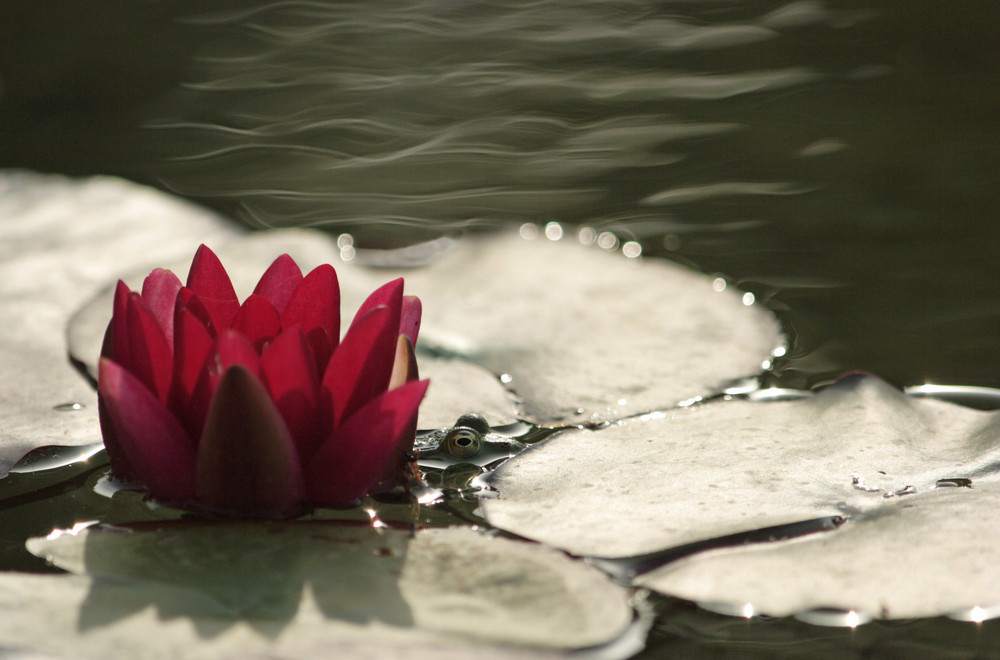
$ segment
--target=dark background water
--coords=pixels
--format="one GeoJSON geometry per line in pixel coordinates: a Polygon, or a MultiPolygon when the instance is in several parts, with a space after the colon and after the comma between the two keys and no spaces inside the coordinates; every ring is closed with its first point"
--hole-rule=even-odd
{"type": "Polygon", "coordinates": [[[598,226],[641,241],[646,255],[665,256],[732,279],[779,313],[793,337],[792,350],[776,371],[785,386],[807,386],[851,368],[872,371],[899,385],[924,383],[1000,385],[1000,186],[998,2],[975,0],[954,4],[904,0],[848,1],[498,2],[106,2],[2,1],[0,11],[0,165],[76,174],[113,173],[187,195],[258,226],[318,225],[354,233],[363,244],[395,242],[462,227],[529,221],[598,226]]]}
{"type": "Polygon", "coordinates": [[[0,166],[75,174],[115,174],[188,196],[256,226],[314,225],[353,233],[361,244],[386,245],[458,230],[532,221],[595,227],[641,243],[645,255],[670,258],[731,279],[778,313],[792,338],[790,354],[776,364],[775,381],[788,386],[808,386],[850,369],[869,370],[900,386],[927,382],[1000,386],[1000,39],[1000,3],[990,0],[964,2],[764,0],[453,2],[440,1],[290,2],[0,0],[0,166]]]}

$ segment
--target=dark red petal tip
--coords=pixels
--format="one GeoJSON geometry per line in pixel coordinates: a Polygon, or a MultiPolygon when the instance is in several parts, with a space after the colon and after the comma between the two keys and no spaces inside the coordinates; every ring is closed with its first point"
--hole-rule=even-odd
{"type": "Polygon", "coordinates": [[[187,286],[200,300],[209,313],[217,332],[229,327],[239,307],[239,303],[235,291],[228,275],[217,256],[206,245],[201,245],[196,253],[188,275],[187,286]]]}
{"type": "Polygon", "coordinates": [[[279,314],[283,312],[294,291],[303,279],[301,271],[293,259],[288,254],[283,254],[273,262],[261,277],[253,293],[264,297],[275,307],[279,314]]]}
{"type": "Polygon", "coordinates": [[[173,347],[173,337],[174,319],[177,295],[182,286],[181,282],[173,272],[168,270],[156,268],[144,280],[141,293],[142,300],[153,314],[161,328],[169,346],[173,347]]]}
{"type": "Polygon", "coordinates": [[[315,328],[322,328],[334,343],[339,340],[340,330],[340,296],[338,279],[334,268],[329,265],[322,265],[312,270],[301,282],[294,291],[281,315],[282,325],[286,328],[299,324],[307,334],[315,328]]]}

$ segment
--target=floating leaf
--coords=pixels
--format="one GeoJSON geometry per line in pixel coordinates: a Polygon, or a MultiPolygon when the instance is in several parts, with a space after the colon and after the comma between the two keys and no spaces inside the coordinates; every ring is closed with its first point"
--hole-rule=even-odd
{"type": "Polygon", "coordinates": [[[29,449],[48,444],[74,445],[99,441],[95,392],[71,369],[66,358],[66,324],[73,311],[116,277],[122,267],[154,266],[170,262],[191,249],[192,235],[208,240],[221,240],[238,235],[238,231],[213,213],[147,188],[108,177],[79,180],[17,171],[0,171],[0,250],[0,323],[4,328],[4,340],[0,346],[0,404],[4,417],[0,435],[0,477],[29,449]]]}
{"type": "MultiPolygon", "coordinates": [[[[44,653],[64,653],[84,648],[90,657],[106,657],[142,647],[141,657],[175,657],[179,648],[195,649],[203,657],[231,657],[247,651],[267,651],[270,657],[299,657],[302,649],[357,647],[375,655],[384,645],[481,644],[548,649],[574,648],[607,642],[627,629],[632,617],[626,592],[593,568],[540,545],[484,536],[469,529],[434,530],[415,533],[316,522],[270,524],[176,524],[143,530],[115,528],[64,533],[29,541],[29,549],[76,574],[35,579],[40,588],[21,591],[16,604],[9,598],[0,599],[0,633],[7,644],[44,653]]],[[[21,585],[24,577],[3,575],[0,582],[21,585]]]]}
{"type": "MultiPolygon", "coordinates": [[[[873,376],[861,376],[844,379],[811,398],[785,402],[720,401],[627,420],[598,431],[573,430],[558,435],[512,459],[496,472],[493,484],[500,497],[482,502],[486,517],[495,526],[583,555],[623,557],[655,551],[741,532],[828,516],[847,516],[843,534],[860,521],[908,505],[914,492],[925,493],[943,479],[996,480],[1000,467],[1000,414],[977,411],[938,401],[909,398],[873,376]]],[[[965,533],[966,527],[945,525],[941,534],[965,533]]],[[[991,500],[986,491],[965,491],[967,497],[991,500]]],[[[947,571],[954,566],[934,566],[926,571],[947,571]]],[[[915,533],[910,542],[918,543],[923,537],[915,533]]],[[[971,577],[960,571],[957,580],[971,577]]]]}
{"type": "Polygon", "coordinates": [[[938,488],[900,499],[868,513],[853,516],[849,523],[836,531],[773,544],[765,544],[709,552],[685,559],[642,577],[638,583],[658,591],[700,602],[750,604],[755,612],[781,616],[824,608],[858,612],[860,617],[899,618],[925,617],[946,614],[965,620],[978,621],[1000,615],[1000,483],[977,483],[972,487],[938,488]]]}
{"type": "Polygon", "coordinates": [[[737,377],[755,375],[781,337],[776,319],[758,306],[747,306],[732,290],[716,291],[711,278],[660,260],[632,260],[571,241],[525,240],[514,234],[500,234],[470,240],[426,269],[407,276],[407,282],[423,301],[426,318],[420,341],[483,365],[506,379],[522,401],[523,416],[540,423],[575,420],[604,420],[667,406],[691,397],[708,394],[737,377]]]}

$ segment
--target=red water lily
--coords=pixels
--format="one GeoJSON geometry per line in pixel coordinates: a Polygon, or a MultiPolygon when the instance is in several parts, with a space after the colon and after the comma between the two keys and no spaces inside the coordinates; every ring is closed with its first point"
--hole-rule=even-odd
{"type": "Polygon", "coordinates": [[[281,517],[299,514],[309,505],[346,507],[369,493],[393,487],[401,480],[414,442],[417,410],[429,382],[418,380],[413,352],[422,313],[419,298],[404,295],[402,278],[383,285],[363,303],[341,342],[339,285],[334,267],[323,264],[304,276],[289,255],[282,255],[265,271],[253,293],[240,304],[227,273],[214,253],[202,244],[194,257],[185,287],[171,271],[154,269],[138,294],[119,281],[100,363],[98,389],[102,431],[113,473],[122,480],[144,485],[157,500],[173,505],[239,516],[281,517]]]}

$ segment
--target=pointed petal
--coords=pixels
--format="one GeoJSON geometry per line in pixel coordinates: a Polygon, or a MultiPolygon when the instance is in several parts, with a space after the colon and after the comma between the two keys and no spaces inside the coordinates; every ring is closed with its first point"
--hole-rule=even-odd
{"type": "Polygon", "coordinates": [[[182,307],[187,308],[202,324],[213,338],[219,334],[210,314],[207,309],[196,294],[190,289],[186,287],[182,287],[178,292],[176,300],[175,315],[175,326],[177,310],[182,307]]]}
{"type": "Polygon", "coordinates": [[[129,361],[128,350],[128,325],[127,314],[128,298],[132,291],[119,279],[114,293],[111,338],[111,350],[107,356],[123,365],[127,365],[129,361]]]}
{"type": "Polygon", "coordinates": [[[144,304],[139,294],[130,292],[126,306],[127,332],[126,340],[128,361],[119,363],[137,377],[165,404],[169,393],[173,369],[173,352],[167,343],[162,330],[154,315],[144,304]]]}
{"type": "Polygon", "coordinates": [[[274,261],[261,277],[253,293],[264,297],[275,307],[279,314],[283,313],[291,296],[303,278],[301,271],[293,259],[288,254],[283,254],[274,261]]]}
{"type": "Polygon", "coordinates": [[[234,330],[227,330],[216,339],[215,353],[217,357],[214,365],[211,365],[209,371],[213,372],[217,383],[223,372],[233,365],[240,365],[246,368],[256,377],[260,378],[260,358],[253,346],[243,335],[234,330]]]}
{"type": "Polygon", "coordinates": [[[320,417],[318,396],[319,382],[312,352],[300,327],[296,326],[279,335],[266,349],[261,358],[261,369],[264,381],[296,444],[299,455],[304,464],[312,456],[320,441],[329,435],[320,417]]]}
{"type": "Polygon", "coordinates": [[[211,391],[207,383],[199,397],[195,396],[196,387],[202,375],[208,368],[207,362],[214,346],[214,340],[200,318],[188,307],[179,304],[175,318],[175,340],[174,375],[168,402],[169,408],[182,423],[189,435],[193,438],[199,437],[208,409],[211,391]]]}
{"type": "Polygon", "coordinates": [[[260,381],[245,367],[235,364],[224,371],[214,396],[199,447],[197,459],[197,491],[199,503],[207,509],[245,517],[282,517],[300,513],[304,500],[304,489],[301,469],[294,444],[280,414],[260,381]]]}
{"type": "Polygon", "coordinates": [[[187,287],[195,293],[210,314],[217,333],[230,327],[232,320],[239,308],[239,303],[230,279],[218,258],[207,246],[201,245],[197,250],[188,275],[187,287]]]}
{"type": "Polygon", "coordinates": [[[419,404],[425,395],[428,384],[427,380],[410,382],[369,402],[348,419],[320,448],[305,470],[306,487],[309,501],[321,506],[346,506],[363,497],[372,487],[399,453],[400,446],[412,445],[413,438],[408,435],[416,417],[419,404]]]}
{"type": "Polygon", "coordinates": [[[422,304],[419,298],[415,296],[404,296],[402,300],[400,326],[399,333],[408,337],[412,345],[416,346],[421,321],[422,311],[422,304]]]}
{"type": "Polygon", "coordinates": [[[173,333],[176,299],[182,284],[175,274],[168,270],[156,268],[145,278],[142,288],[141,296],[144,304],[150,309],[160,326],[167,341],[168,346],[173,347],[173,333]]]}
{"type": "Polygon", "coordinates": [[[340,326],[340,302],[339,283],[334,268],[327,264],[313,269],[302,281],[292,295],[281,316],[283,327],[287,328],[299,324],[308,335],[316,327],[322,328],[334,344],[339,340],[340,326]]]}
{"type": "Polygon", "coordinates": [[[399,311],[402,305],[403,294],[402,296],[404,282],[402,278],[398,278],[389,282],[374,291],[362,304],[357,311],[351,325],[357,322],[372,310],[380,306],[386,306],[399,311]]]}
{"type": "MultiPolygon", "coordinates": [[[[377,481],[371,488],[371,493],[376,494],[390,490],[398,485],[406,475],[405,466],[411,461],[417,427],[417,415],[414,414],[408,428],[404,433],[405,441],[397,445],[391,457],[387,460],[385,468],[377,481]]],[[[389,390],[394,390],[408,382],[419,379],[418,369],[414,351],[407,336],[402,334],[398,338],[397,348],[392,375],[390,379],[389,390]]]]}
{"type": "Polygon", "coordinates": [[[334,351],[324,375],[323,385],[329,392],[334,430],[347,417],[367,402],[386,390],[392,370],[396,349],[398,321],[398,307],[395,316],[389,307],[377,307],[352,324],[339,347],[334,351]]]}
{"type": "Polygon", "coordinates": [[[200,433],[206,421],[211,402],[223,373],[234,365],[243,366],[259,379],[260,375],[259,356],[251,344],[239,332],[228,330],[215,339],[204,366],[199,374],[191,395],[191,399],[189,417],[194,428],[200,433]]]}
{"type": "Polygon", "coordinates": [[[125,458],[126,478],[134,478],[146,486],[154,497],[165,502],[182,503],[190,501],[195,494],[195,454],[192,442],[176,419],[152,394],[142,383],[125,369],[108,358],[102,358],[99,368],[99,397],[109,424],[114,430],[113,445],[108,445],[109,457],[120,451],[125,458]]]}
{"type": "Polygon", "coordinates": [[[400,334],[398,338],[392,371],[387,389],[391,390],[396,388],[411,380],[415,380],[419,378],[417,364],[414,352],[409,339],[406,335],[400,334]]]}
{"type": "Polygon", "coordinates": [[[232,329],[243,335],[255,349],[259,353],[263,348],[264,344],[277,336],[281,329],[281,323],[277,312],[272,304],[265,298],[257,294],[253,294],[244,301],[233,321],[232,329]]]}

